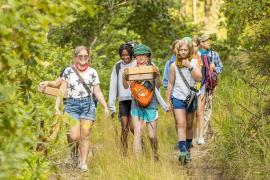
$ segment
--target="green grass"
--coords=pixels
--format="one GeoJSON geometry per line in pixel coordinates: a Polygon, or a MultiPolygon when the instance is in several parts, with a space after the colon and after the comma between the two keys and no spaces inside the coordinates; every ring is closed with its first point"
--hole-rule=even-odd
{"type": "MultiPolygon", "coordinates": [[[[252,77],[255,75],[251,72],[244,74],[236,69],[234,65],[227,64],[219,84],[216,96],[214,100],[213,118],[212,118],[214,129],[216,133],[213,149],[213,155],[222,161],[225,173],[230,177],[236,177],[246,179],[265,179],[270,178],[270,117],[264,113],[266,96],[261,94],[256,88],[252,88],[241,79],[248,79],[252,83],[256,82],[261,91],[264,88],[269,89],[269,84],[264,87],[258,83],[259,82],[258,78],[255,81],[252,77]]],[[[259,77],[262,81],[264,77],[259,77]]]]}
{"type": "MultiPolygon", "coordinates": [[[[76,169],[62,170],[57,168],[56,173],[64,179],[72,176],[77,177],[86,177],[90,179],[154,179],[185,179],[186,171],[179,163],[177,159],[178,151],[173,149],[177,139],[174,124],[173,116],[160,110],[158,124],[158,133],[159,147],[160,161],[156,162],[152,159],[152,154],[146,131],[144,138],[146,152],[138,159],[136,159],[132,151],[132,145],[133,135],[129,134],[129,150],[128,157],[122,157],[120,150],[120,123],[117,118],[111,119],[103,119],[103,111],[98,108],[97,119],[92,129],[90,141],[93,148],[93,153],[89,159],[89,172],[85,173],[81,173],[76,169]]],[[[50,149],[51,158],[52,162],[63,162],[68,153],[65,140],[64,129],[62,129],[55,149],[50,149]]]]}

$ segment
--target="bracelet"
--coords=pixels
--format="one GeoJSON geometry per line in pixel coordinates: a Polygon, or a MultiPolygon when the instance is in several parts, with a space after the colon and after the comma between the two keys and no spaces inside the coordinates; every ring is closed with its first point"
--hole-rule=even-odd
{"type": "Polygon", "coordinates": [[[187,69],[190,71],[190,72],[195,68],[192,67],[187,69]]]}

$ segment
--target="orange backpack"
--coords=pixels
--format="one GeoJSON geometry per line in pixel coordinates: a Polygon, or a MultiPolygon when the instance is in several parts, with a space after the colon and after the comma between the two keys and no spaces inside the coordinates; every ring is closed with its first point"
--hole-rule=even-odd
{"type": "Polygon", "coordinates": [[[143,107],[147,107],[151,102],[154,92],[149,88],[148,88],[141,83],[135,81],[131,83],[130,86],[131,93],[133,97],[137,102],[139,106],[143,107]]]}

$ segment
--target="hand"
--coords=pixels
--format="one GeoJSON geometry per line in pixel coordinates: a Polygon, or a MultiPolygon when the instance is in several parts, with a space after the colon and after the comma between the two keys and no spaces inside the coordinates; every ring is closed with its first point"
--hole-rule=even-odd
{"type": "Polygon", "coordinates": [[[184,59],[182,62],[182,65],[188,68],[191,68],[191,64],[189,60],[188,59],[184,59]]]}
{"type": "Polygon", "coordinates": [[[122,74],[122,78],[126,80],[127,80],[128,74],[127,69],[125,69],[122,74]]]}
{"type": "Polygon", "coordinates": [[[153,68],[155,72],[156,70],[156,75],[159,76],[160,74],[160,72],[157,66],[155,65],[153,65],[153,68]]]}
{"type": "Polygon", "coordinates": [[[106,119],[108,117],[109,117],[110,114],[108,108],[105,108],[104,111],[106,119]]]}
{"type": "Polygon", "coordinates": [[[172,112],[173,110],[173,109],[172,105],[170,101],[168,102],[167,100],[167,105],[169,108],[169,112],[172,112]]]}
{"type": "Polygon", "coordinates": [[[45,90],[48,85],[49,81],[43,81],[45,82],[41,82],[38,86],[38,90],[42,92],[46,91],[45,90]]]}

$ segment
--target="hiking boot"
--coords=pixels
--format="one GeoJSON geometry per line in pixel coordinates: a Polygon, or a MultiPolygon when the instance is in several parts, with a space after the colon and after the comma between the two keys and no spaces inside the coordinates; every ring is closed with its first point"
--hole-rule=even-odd
{"type": "Polygon", "coordinates": [[[191,154],[188,150],[186,157],[186,163],[190,162],[192,159],[191,154]]]}
{"type": "Polygon", "coordinates": [[[181,164],[186,164],[187,162],[187,156],[188,152],[180,152],[178,159],[180,163],[181,161],[181,164]]]}

